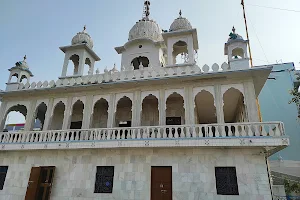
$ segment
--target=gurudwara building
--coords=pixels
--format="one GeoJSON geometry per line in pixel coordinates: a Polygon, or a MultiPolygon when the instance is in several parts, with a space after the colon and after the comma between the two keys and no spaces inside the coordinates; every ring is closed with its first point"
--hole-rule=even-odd
{"type": "Polygon", "coordinates": [[[124,45],[115,48],[116,52],[121,55],[121,66],[118,70],[116,66],[101,73],[93,67],[95,62],[101,60],[93,49],[93,40],[85,29],[74,36],[70,45],[60,47],[65,56],[60,77],[56,80],[49,81],[29,82],[33,75],[26,61],[26,57],[11,68],[6,90],[1,92],[0,127],[0,200],[94,200],[99,199],[172,200],[271,200],[272,194],[267,158],[289,145],[289,139],[285,134],[282,122],[260,122],[256,100],[272,69],[272,66],[250,67],[247,52],[248,41],[244,39],[233,29],[224,47],[224,52],[228,57],[228,63],[198,66],[195,57],[198,47],[197,31],[180,11],[179,17],[173,21],[168,31],[161,29],[158,24],[149,17],[150,1],[145,1],[143,18],[134,24],[129,33],[128,41],[124,45]],[[18,111],[26,117],[24,131],[4,131],[6,118],[11,111],[18,111]],[[32,129],[37,119],[41,122],[41,130],[32,129]],[[83,74],[85,65],[89,66],[88,76],[83,74]],[[176,63],[178,55],[184,60],[181,64],[176,63]],[[73,74],[67,75],[68,68],[72,67],[73,74]]]}

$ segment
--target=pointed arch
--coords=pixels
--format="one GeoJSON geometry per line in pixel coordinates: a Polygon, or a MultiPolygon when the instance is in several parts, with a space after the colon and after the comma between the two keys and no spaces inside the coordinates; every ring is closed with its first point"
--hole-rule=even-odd
{"type": "Polygon", "coordinates": [[[51,115],[50,126],[50,130],[61,130],[63,125],[65,110],[65,103],[64,105],[63,101],[59,101],[54,107],[52,117],[51,115]]]}
{"type": "Polygon", "coordinates": [[[183,64],[188,62],[188,45],[186,41],[179,40],[173,44],[173,53],[172,51],[173,59],[173,63],[176,64],[183,64]]]}
{"type": "Polygon", "coordinates": [[[84,106],[84,102],[79,99],[73,104],[72,109],[71,120],[70,127],[68,128],[73,129],[81,129],[82,127],[83,116],[84,106]]]}
{"type": "Polygon", "coordinates": [[[142,106],[141,125],[144,126],[154,126],[159,124],[159,111],[158,107],[159,103],[158,99],[155,95],[149,94],[149,95],[144,98],[143,97],[142,106]]]}
{"type": "Polygon", "coordinates": [[[244,97],[243,93],[239,90],[233,87],[230,87],[223,95],[223,105],[224,119],[225,123],[244,122],[248,121],[248,119],[246,107],[244,101],[244,97]]]}
{"type": "Polygon", "coordinates": [[[123,96],[123,97],[119,99],[116,106],[115,119],[115,126],[119,127],[124,126],[126,126],[130,127],[131,126],[132,116],[132,100],[128,97],[127,96],[123,96]]]}
{"type": "Polygon", "coordinates": [[[211,92],[204,90],[202,90],[196,94],[194,99],[195,107],[195,119],[197,124],[208,124],[217,123],[217,120],[215,103],[213,94],[211,92]]]}
{"type": "Polygon", "coordinates": [[[17,104],[10,107],[7,110],[2,122],[1,123],[1,129],[12,131],[20,130],[21,129],[25,127],[23,126],[17,126],[19,127],[13,126],[7,126],[8,123],[13,124],[11,123],[15,124],[16,121],[12,121],[15,120],[19,120],[18,123],[23,124],[25,124],[26,119],[27,115],[27,108],[25,105],[21,104],[17,104]],[[12,120],[10,119],[15,118],[12,120]]]}
{"type": "Polygon", "coordinates": [[[34,118],[35,120],[33,124],[32,125],[31,130],[35,129],[42,130],[43,130],[45,119],[46,114],[47,110],[47,106],[45,102],[41,102],[37,107],[35,111],[35,118],[34,118]]]}
{"type": "Polygon", "coordinates": [[[176,92],[173,92],[173,93],[168,96],[167,95],[166,104],[166,125],[177,125],[184,124],[185,122],[185,114],[184,101],[184,97],[180,94],[176,92]]]}
{"type": "Polygon", "coordinates": [[[67,71],[67,75],[77,75],[79,72],[79,62],[80,58],[79,55],[75,54],[72,54],[69,58],[69,60],[71,60],[73,64],[72,67],[68,65],[70,65],[70,64],[68,61],[67,71]]]}
{"type": "Polygon", "coordinates": [[[101,98],[94,104],[91,123],[91,128],[107,128],[108,112],[109,105],[107,100],[103,98],[101,98]]]}

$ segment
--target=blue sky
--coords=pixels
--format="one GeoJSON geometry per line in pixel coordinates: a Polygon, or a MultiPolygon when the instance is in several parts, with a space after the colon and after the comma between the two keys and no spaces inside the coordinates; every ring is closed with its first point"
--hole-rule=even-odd
{"type": "MultiPolygon", "coordinates": [[[[129,0],[125,1],[117,0],[88,0],[84,1],[66,0],[53,0],[49,1],[33,0],[1,0],[0,5],[0,23],[1,27],[0,36],[1,40],[0,53],[0,89],[4,90],[9,74],[7,69],[13,66],[15,62],[22,60],[24,55],[27,54],[27,61],[34,76],[32,81],[56,80],[60,76],[64,57],[64,53],[58,47],[70,45],[72,37],[78,32],[82,31],[83,25],[87,25],[87,31],[94,40],[94,51],[100,56],[101,61],[95,64],[95,68],[99,68],[101,72],[105,67],[112,68],[114,63],[120,66],[120,57],[113,48],[122,45],[128,40],[128,33],[131,28],[142,16],[143,0],[129,0]]],[[[228,59],[224,55],[224,45],[234,24],[236,28],[236,32],[246,38],[240,0],[187,0],[183,1],[175,0],[151,0],[150,18],[154,19],[163,29],[168,29],[173,20],[178,17],[179,8],[183,11],[183,16],[189,19],[193,27],[197,28],[199,41],[198,62],[201,66],[205,64],[211,65],[215,63],[221,64],[228,59]]],[[[298,67],[300,59],[300,28],[299,24],[300,18],[300,12],[289,12],[251,6],[249,4],[290,9],[300,10],[300,0],[294,0],[284,1],[280,0],[245,0],[254,65],[272,64],[280,60],[284,62],[294,62],[298,67]]]]}

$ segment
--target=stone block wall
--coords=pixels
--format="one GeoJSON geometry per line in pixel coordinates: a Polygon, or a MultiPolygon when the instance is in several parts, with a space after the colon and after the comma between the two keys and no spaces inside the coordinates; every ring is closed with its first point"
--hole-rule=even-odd
{"type": "Polygon", "coordinates": [[[150,200],[151,178],[151,166],[172,166],[172,180],[173,200],[235,200],[239,199],[246,200],[271,200],[270,190],[266,166],[264,156],[259,153],[261,149],[223,149],[201,148],[135,148],[129,149],[126,148],[122,149],[60,150],[20,151],[0,151],[0,166],[9,166],[4,187],[0,192],[0,200],[23,200],[26,192],[31,167],[36,166],[56,166],[53,185],[50,200],[110,200],[114,199],[121,200],[133,199],[138,200],[150,200]],[[239,195],[217,195],[216,189],[215,170],[215,166],[225,166],[236,167],[239,195]],[[96,166],[115,166],[113,192],[112,194],[95,194],[94,190],[96,166]]]}

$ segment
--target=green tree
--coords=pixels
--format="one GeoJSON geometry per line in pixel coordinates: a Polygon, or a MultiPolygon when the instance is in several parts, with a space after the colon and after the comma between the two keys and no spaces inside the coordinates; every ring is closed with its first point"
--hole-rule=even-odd
{"type": "Polygon", "coordinates": [[[296,73],[295,76],[296,76],[296,80],[299,81],[294,84],[294,88],[293,89],[289,91],[292,96],[292,99],[288,102],[289,104],[294,103],[295,103],[298,109],[298,118],[300,118],[300,111],[299,113],[300,107],[300,93],[298,91],[300,84],[300,73],[296,73]]]}

